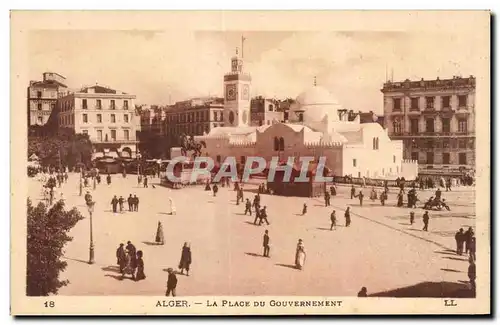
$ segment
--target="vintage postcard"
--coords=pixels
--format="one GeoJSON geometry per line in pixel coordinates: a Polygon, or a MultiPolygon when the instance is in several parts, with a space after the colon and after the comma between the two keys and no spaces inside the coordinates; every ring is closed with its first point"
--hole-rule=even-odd
{"type": "Polygon", "coordinates": [[[143,11],[11,11],[11,132],[12,136],[11,307],[12,315],[191,315],[490,314],[490,12],[486,11],[143,11]]]}

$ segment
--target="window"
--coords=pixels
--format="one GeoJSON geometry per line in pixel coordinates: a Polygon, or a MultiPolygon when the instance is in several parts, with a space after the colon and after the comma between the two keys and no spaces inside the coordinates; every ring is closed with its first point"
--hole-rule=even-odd
{"type": "Polygon", "coordinates": [[[97,114],[97,123],[102,123],[102,114],[97,114]]]}
{"type": "Polygon", "coordinates": [[[465,139],[459,139],[458,142],[458,147],[461,149],[465,149],[467,145],[467,143],[465,139]]]}
{"type": "Polygon", "coordinates": [[[411,103],[410,110],[418,111],[419,109],[419,98],[417,97],[413,97],[415,98],[411,98],[411,103]]]}
{"type": "Polygon", "coordinates": [[[110,103],[110,107],[113,111],[116,107],[115,104],[115,100],[111,100],[110,103]]]}
{"type": "Polygon", "coordinates": [[[378,150],[379,148],[379,138],[377,137],[378,138],[373,138],[372,140],[372,144],[373,150],[378,150]]]}
{"type": "Polygon", "coordinates": [[[463,133],[467,133],[467,120],[465,119],[459,119],[458,122],[458,132],[463,133]]]}
{"type": "Polygon", "coordinates": [[[55,103],[51,103],[51,110],[54,110],[56,106],[56,104],[55,103]]]}
{"type": "Polygon", "coordinates": [[[355,159],[352,160],[353,164],[353,167],[357,167],[357,160],[355,159]]]}
{"type": "Polygon", "coordinates": [[[443,159],[442,163],[445,165],[446,165],[450,164],[450,153],[443,153],[443,159]]]}
{"type": "Polygon", "coordinates": [[[393,127],[395,135],[396,134],[400,134],[402,133],[401,122],[399,118],[397,119],[395,119],[393,123],[393,127]]]}
{"type": "Polygon", "coordinates": [[[82,99],[82,109],[87,109],[88,108],[87,105],[87,99],[82,99]]]}
{"type": "Polygon", "coordinates": [[[111,134],[111,137],[112,141],[116,141],[116,130],[110,130],[111,134]]]}
{"type": "Polygon", "coordinates": [[[102,100],[98,99],[96,101],[96,109],[102,109],[101,101],[102,100]]]}
{"type": "Polygon", "coordinates": [[[419,153],[417,152],[412,152],[411,155],[411,159],[417,161],[418,161],[419,157],[419,153]]]}
{"type": "Polygon", "coordinates": [[[39,116],[38,118],[38,122],[37,120],[38,124],[41,124],[39,125],[43,124],[43,117],[39,116]]]}
{"type": "Polygon", "coordinates": [[[393,98],[393,111],[401,111],[401,98],[393,98]]]}
{"type": "Polygon", "coordinates": [[[273,106],[274,105],[270,104],[268,106],[268,111],[273,111],[273,106]]]}
{"type": "Polygon", "coordinates": [[[116,123],[116,118],[115,114],[111,114],[111,123],[116,123]]]}
{"type": "Polygon", "coordinates": [[[459,153],[459,164],[462,165],[466,165],[467,163],[467,157],[466,153],[459,153]]]}
{"type": "Polygon", "coordinates": [[[417,140],[413,139],[411,141],[411,148],[416,149],[420,148],[419,147],[419,142],[417,140]]]}
{"type": "Polygon", "coordinates": [[[442,121],[442,132],[445,133],[449,133],[450,131],[450,119],[448,118],[443,118],[442,121]]]}
{"type": "Polygon", "coordinates": [[[82,132],[84,135],[88,135],[88,130],[82,130],[82,132]]]}
{"type": "Polygon", "coordinates": [[[428,132],[433,133],[434,131],[434,120],[435,119],[430,118],[426,119],[426,132],[428,132]]]}
{"type": "Polygon", "coordinates": [[[279,139],[278,137],[274,137],[274,151],[279,151],[280,146],[279,139]]]}
{"type": "Polygon", "coordinates": [[[83,116],[83,123],[88,123],[88,115],[86,114],[81,115],[83,116]]]}
{"type": "Polygon", "coordinates": [[[220,112],[220,120],[222,123],[223,119],[223,112],[220,112]]]}
{"type": "Polygon", "coordinates": [[[393,155],[393,163],[396,163],[396,157],[397,156],[393,155]]]}
{"type": "Polygon", "coordinates": [[[419,123],[418,119],[410,119],[410,130],[411,134],[418,134],[419,132],[419,123]]]}
{"type": "Polygon", "coordinates": [[[427,155],[426,160],[426,164],[433,164],[434,162],[434,153],[432,152],[428,152],[426,153],[427,155]]]}
{"type": "Polygon", "coordinates": [[[42,103],[38,103],[37,105],[37,109],[40,110],[42,110],[42,103]]]}
{"type": "Polygon", "coordinates": [[[214,111],[213,114],[213,120],[216,121],[217,121],[217,111],[214,111]]]}
{"type": "Polygon", "coordinates": [[[41,98],[42,96],[42,92],[41,91],[37,91],[37,98],[41,98]]]}
{"type": "Polygon", "coordinates": [[[443,139],[443,149],[447,149],[450,148],[450,140],[448,139],[443,139]]]}
{"type": "Polygon", "coordinates": [[[127,123],[129,122],[129,118],[128,114],[124,114],[124,122],[127,123]]]}
{"type": "Polygon", "coordinates": [[[284,143],[284,139],[285,138],[281,137],[279,139],[279,149],[280,151],[284,151],[284,145],[285,147],[284,143]]]}
{"type": "Polygon", "coordinates": [[[259,126],[262,126],[263,125],[263,121],[261,120],[258,121],[259,126]]]}
{"type": "Polygon", "coordinates": [[[128,110],[129,106],[128,108],[128,100],[124,100],[123,106],[124,110],[128,110]]]}
{"type": "Polygon", "coordinates": [[[450,108],[451,98],[451,96],[443,96],[442,99],[442,108],[450,108]]]}
{"type": "Polygon", "coordinates": [[[434,99],[436,98],[432,97],[426,97],[426,109],[433,109],[434,107],[434,99]]]}
{"type": "Polygon", "coordinates": [[[129,130],[124,130],[124,140],[129,140],[129,130]]]}
{"type": "Polygon", "coordinates": [[[98,141],[102,141],[102,130],[97,130],[97,137],[98,141]]]}
{"type": "Polygon", "coordinates": [[[303,122],[303,113],[299,113],[298,117],[299,121],[299,122],[303,122]]]}
{"type": "Polygon", "coordinates": [[[461,108],[465,108],[467,105],[467,95],[459,95],[458,98],[458,106],[461,108]]]}

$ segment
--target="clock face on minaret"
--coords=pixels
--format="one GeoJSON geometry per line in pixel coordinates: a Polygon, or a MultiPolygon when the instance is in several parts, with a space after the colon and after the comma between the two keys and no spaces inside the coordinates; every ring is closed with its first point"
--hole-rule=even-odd
{"type": "Polygon", "coordinates": [[[236,85],[234,84],[230,84],[226,86],[226,99],[227,101],[231,101],[236,100],[236,85]]]}
{"type": "Polygon", "coordinates": [[[241,99],[244,100],[249,100],[250,98],[249,90],[249,86],[248,84],[244,84],[243,86],[242,84],[242,90],[241,99]]]}

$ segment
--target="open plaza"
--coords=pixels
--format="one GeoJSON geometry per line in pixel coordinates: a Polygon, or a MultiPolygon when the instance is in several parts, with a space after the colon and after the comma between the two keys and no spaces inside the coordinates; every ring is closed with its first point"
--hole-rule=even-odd
{"type": "MultiPolygon", "coordinates": [[[[64,259],[69,264],[60,277],[71,282],[60,290],[58,295],[141,295],[160,296],[165,294],[168,267],[177,270],[184,242],[191,244],[192,262],[189,277],[178,274],[177,296],[246,295],[355,296],[362,287],[366,287],[369,294],[381,295],[411,287],[415,287],[407,293],[415,296],[432,295],[429,283],[437,284],[444,290],[468,290],[468,257],[456,255],[455,234],[459,229],[475,228],[475,198],[474,187],[453,187],[451,192],[442,192],[452,211],[430,211],[429,232],[423,231],[421,202],[416,209],[396,206],[398,188],[391,188],[386,206],[366,198],[362,207],[357,199],[350,199],[350,186],[338,184],[337,195],[332,197],[330,207],[326,207],[322,198],[308,198],[288,197],[261,194],[261,206],[266,206],[270,225],[254,225],[254,216],[244,215],[245,203],[236,204],[236,193],[232,187],[221,187],[215,198],[211,191],[204,191],[204,186],[191,186],[178,189],[162,187],[158,178],[152,178],[147,188],[137,184],[137,175],[112,175],[112,184],[100,183],[93,191],[92,184],[79,195],[79,173],[70,173],[68,181],[55,191],[57,200],[63,194],[67,208],[77,207],[84,217],[68,234],[74,239],[65,247],[64,259]],[[116,251],[120,243],[131,241],[137,249],[143,251],[146,279],[134,282],[128,277],[122,278],[117,266],[116,251]],[[111,202],[114,195],[127,199],[131,193],[140,199],[138,212],[112,213],[111,202]],[[89,264],[90,220],[84,198],[85,191],[89,191],[95,204],[93,215],[93,237],[95,248],[95,264],[89,264]],[[296,246],[299,239],[303,239],[306,255],[305,265],[302,270],[295,269],[294,262],[296,246]],[[263,257],[262,241],[265,229],[269,231],[270,243],[270,258],[263,257]],[[155,240],[158,221],[162,222],[165,241],[164,245],[156,245],[155,240]],[[351,210],[352,225],[344,227],[344,211],[349,206],[351,210]],[[330,214],[335,208],[337,216],[337,230],[330,230],[330,214]],[[415,223],[410,226],[409,211],[415,211],[415,223]],[[170,199],[174,202],[177,214],[170,214],[170,199]],[[307,214],[301,215],[304,202],[308,207],[307,214]]],[[[29,195],[35,205],[42,200],[41,191],[43,182],[29,178],[29,195]]],[[[244,197],[252,200],[257,192],[258,182],[245,184],[244,197]]],[[[434,190],[419,191],[419,198],[423,201],[434,195],[434,190]]],[[[371,188],[362,189],[367,194],[371,188]]]]}

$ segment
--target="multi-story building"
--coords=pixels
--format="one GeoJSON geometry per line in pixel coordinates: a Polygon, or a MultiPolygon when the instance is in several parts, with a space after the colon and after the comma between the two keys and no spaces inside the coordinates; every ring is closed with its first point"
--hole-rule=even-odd
{"type": "Polygon", "coordinates": [[[165,122],[166,116],[165,107],[161,107],[156,105],[142,105],[140,108],[140,117],[141,131],[147,133],[159,136],[166,136],[166,126],[165,122]]]}
{"type": "Polygon", "coordinates": [[[51,72],[44,72],[42,81],[31,81],[27,89],[28,126],[32,126],[37,125],[41,126],[46,124],[52,112],[56,106],[56,103],[59,96],[65,94],[67,89],[65,77],[59,74],[51,72]]]}
{"type": "Polygon", "coordinates": [[[403,140],[404,150],[404,158],[418,161],[421,168],[429,169],[466,168],[473,168],[475,164],[475,87],[476,81],[475,77],[471,76],[467,78],[457,77],[450,79],[442,79],[413,81],[407,80],[399,82],[386,82],[381,90],[384,96],[384,122],[389,135],[393,139],[403,140]]]}
{"type": "Polygon", "coordinates": [[[196,98],[184,101],[177,102],[173,105],[166,108],[164,121],[165,129],[165,134],[169,141],[174,146],[179,144],[177,142],[181,134],[192,135],[202,135],[209,132],[213,128],[220,126],[224,126],[224,102],[223,98],[210,97],[206,98],[196,98]]]}
{"type": "Polygon", "coordinates": [[[251,99],[250,108],[250,125],[253,126],[271,125],[274,122],[284,122],[284,112],[280,110],[280,101],[273,99],[267,99],[260,96],[251,99]]]}
{"type": "Polygon", "coordinates": [[[68,94],[57,101],[58,123],[60,128],[68,128],[73,129],[75,133],[79,133],[88,134],[94,148],[94,152],[101,152],[107,155],[118,155],[126,157],[134,157],[137,150],[137,144],[136,133],[137,129],[140,125],[137,120],[135,107],[134,103],[136,96],[105,87],[96,85],[96,86],[85,87],[75,92],[68,94]]]}

